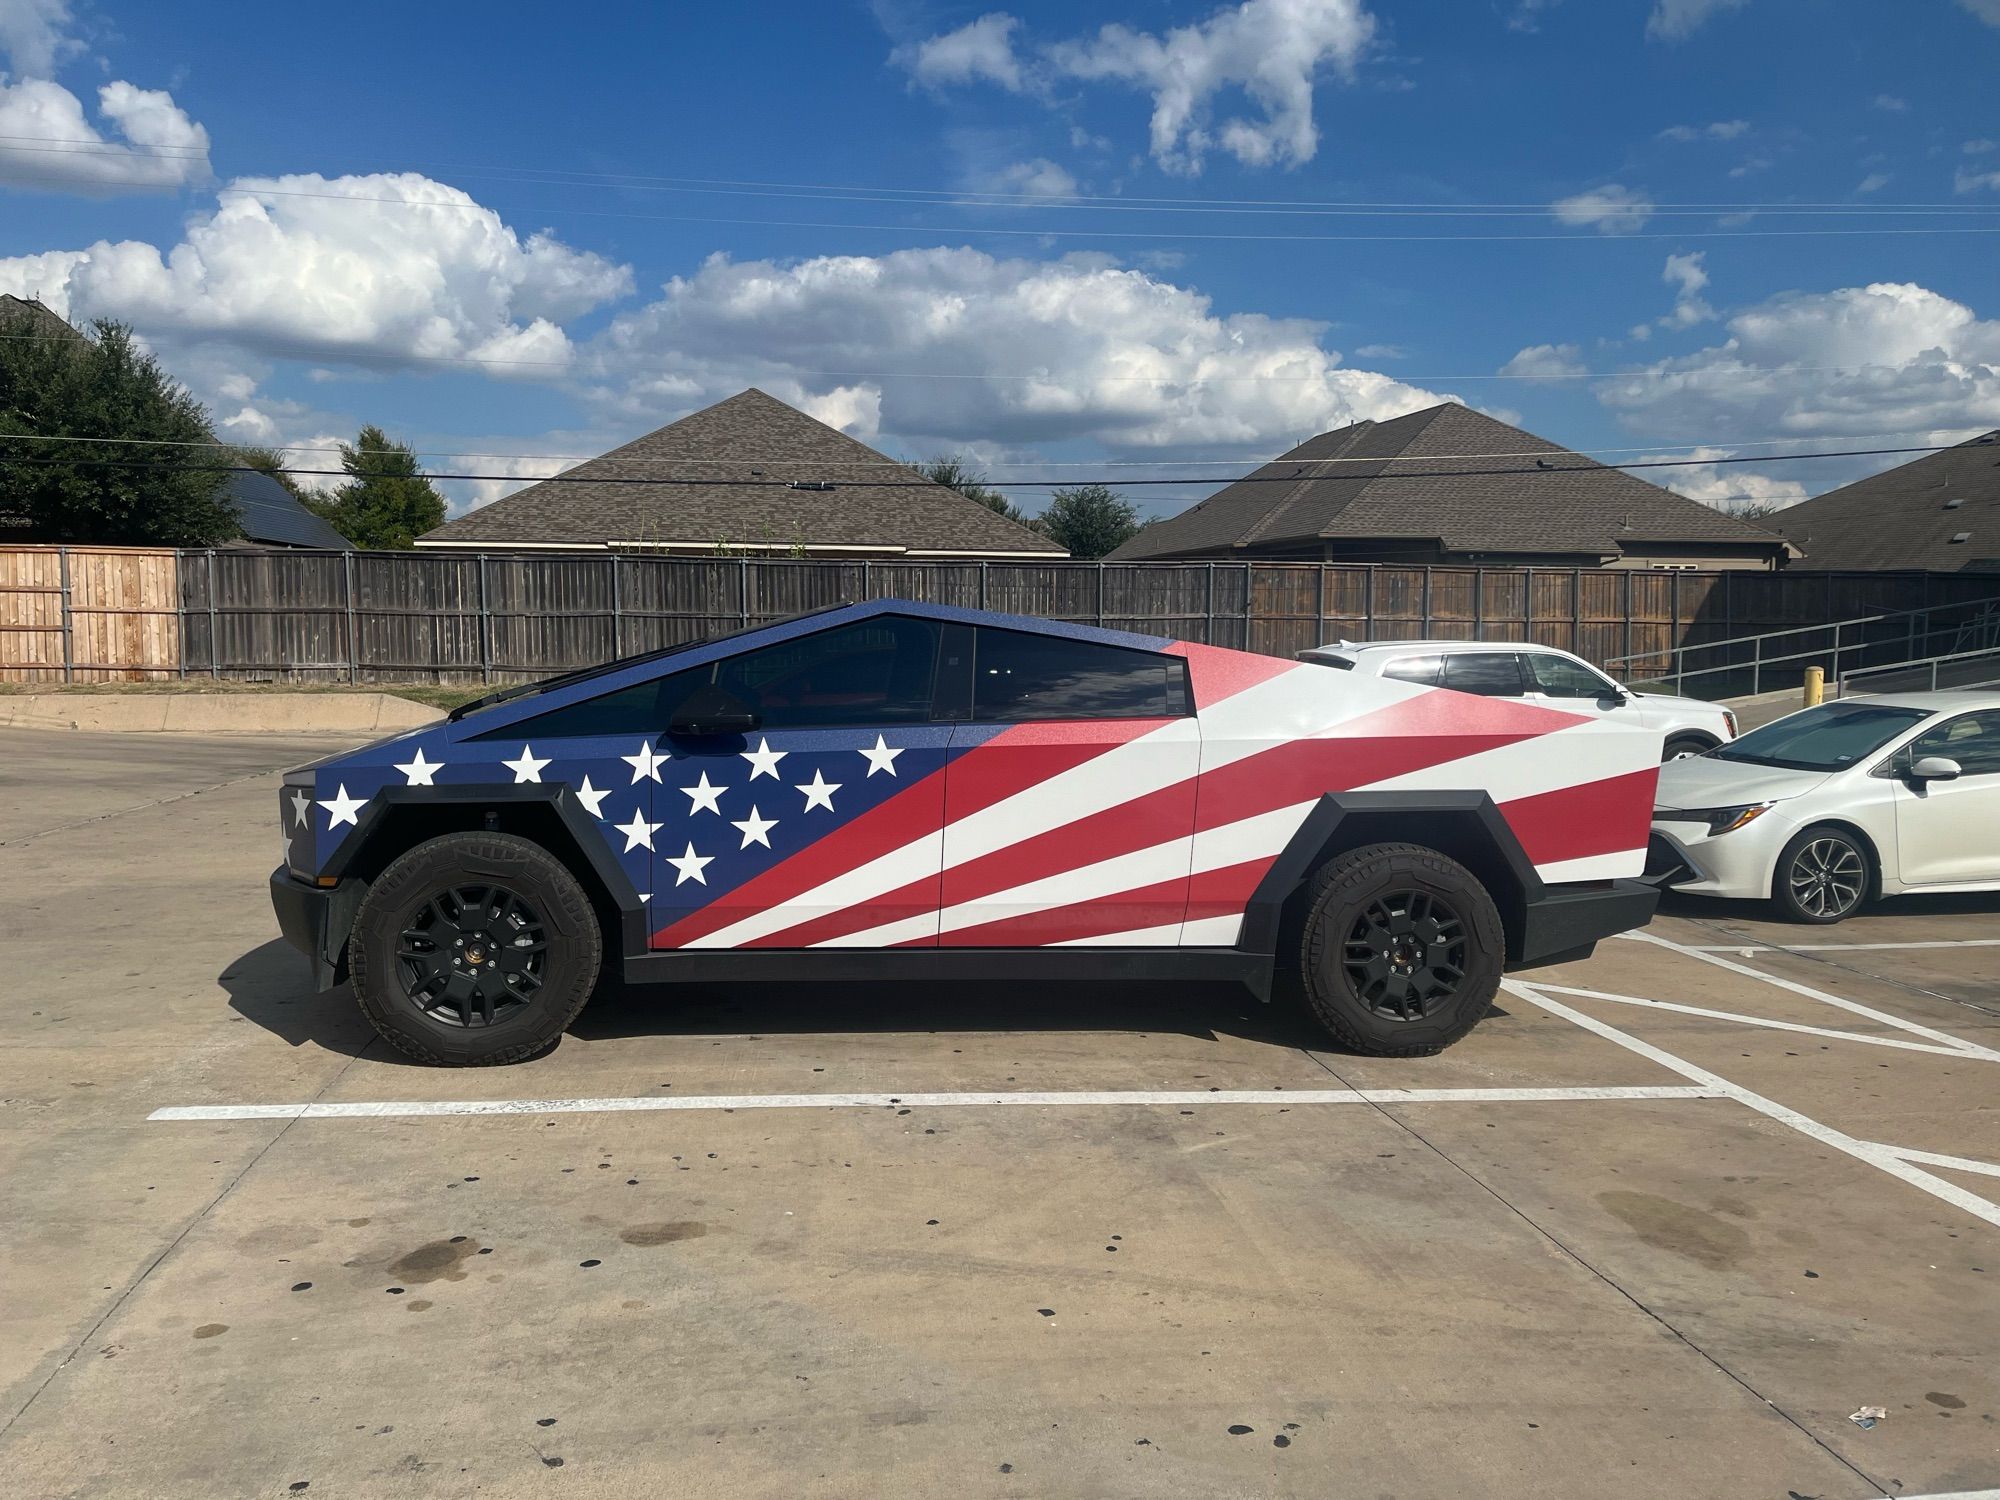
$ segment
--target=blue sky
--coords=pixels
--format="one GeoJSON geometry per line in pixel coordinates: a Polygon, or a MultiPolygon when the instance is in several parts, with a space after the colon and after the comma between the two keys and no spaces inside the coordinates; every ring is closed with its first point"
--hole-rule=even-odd
{"type": "MultiPolygon", "coordinates": [[[[373,420],[453,469],[539,475],[755,383],[898,455],[962,452],[1000,478],[1231,472],[1332,425],[1460,398],[1579,449],[1713,457],[1941,441],[2000,423],[2000,0],[1458,0],[1278,0],[977,5],[855,0],[772,6],[547,6],[346,4],[338,12],[234,3],[0,0],[0,288],[135,325],[237,438],[310,450],[373,420]]],[[[1855,460],[1658,471],[1701,496],[1797,496],[1854,476],[1855,460]]],[[[452,486],[461,506],[504,491],[498,481],[452,486]]]]}

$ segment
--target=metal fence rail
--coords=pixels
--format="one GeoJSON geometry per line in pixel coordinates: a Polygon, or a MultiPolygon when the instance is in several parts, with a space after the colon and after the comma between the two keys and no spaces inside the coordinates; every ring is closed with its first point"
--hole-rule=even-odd
{"type": "Polygon", "coordinates": [[[1985,687],[2000,684],[2000,645],[1982,649],[1947,653],[1918,660],[1857,669],[1837,678],[1838,696],[1845,697],[1856,691],[1871,694],[1985,687]]]}

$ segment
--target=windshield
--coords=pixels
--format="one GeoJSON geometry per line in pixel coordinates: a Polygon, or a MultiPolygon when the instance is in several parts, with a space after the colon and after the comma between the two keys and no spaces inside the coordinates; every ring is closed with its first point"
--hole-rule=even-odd
{"type": "Polygon", "coordinates": [[[1733,742],[1710,753],[1712,758],[1789,769],[1828,772],[1843,770],[1873,754],[1898,735],[1931,716],[1928,710],[1853,703],[1835,703],[1812,708],[1749,732],[1733,742]]]}

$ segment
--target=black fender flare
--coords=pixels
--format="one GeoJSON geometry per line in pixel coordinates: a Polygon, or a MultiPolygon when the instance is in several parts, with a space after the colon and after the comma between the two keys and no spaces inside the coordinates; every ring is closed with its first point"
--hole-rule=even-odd
{"type": "MultiPolygon", "coordinates": [[[[349,926],[368,881],[350,873],[399,809],[464,807],[490,809],[503,805],[547,807],[564,829],[611,907],[620,915],[619,949],[622,955],[645,954],[650,936],[644,906],[634,885],[608,847],[597,822],[582,807],[569,787],[559,784],[470,783],[438,787],[386,786],[371,798],[359,815],[355,831],[337,848],[320,873],[338,880],[337,890],[357,889],[352,901],[340,903],[336,910],[344,909],[349,926]]],[[[328,947],[337,952],[348,936],[345,930],[327,935],[328,947]]]]}
{"type": "MultiPolygon", "coordinates": [[[[1473,871],[1487,884],[1508,933],[1509,958],[1519,959],[1528,912],[1544,900],[1548,889],[1489,794],[1485,790],[1338,791],[1321,796],[1262,878],[1246,909],[1238,947],[1277,962],[1286,903],[1301,889],[1328,851],[1343,842],[1342,830],[1362,821],[1374,826],[1392,821],[1405,828],[1441,819],[1484,848],[1483,868],[1473,871]]],[[[1360,839],[1356,845],[1378,842],[1428,842],[1417,833],[1372,826],[1367,831],[1382,835],[1360,839]]]]}

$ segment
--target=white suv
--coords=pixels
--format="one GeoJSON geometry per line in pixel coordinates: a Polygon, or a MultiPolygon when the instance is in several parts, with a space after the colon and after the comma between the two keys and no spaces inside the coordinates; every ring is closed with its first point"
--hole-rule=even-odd
{"type": "Polygon", "coordinates": [[[1299,652],[1299,659],[1365,674],[1485,696],[1520,698],[1575,712],[1634,723],[1663,735],[1663,760],[1672,761],[1699,755],[1737,737],[1737,719],[1729,709],[1699,699],[1634,692],[1571,653],[1533,643],[1434,640],[1366,643],[1339,642],[1299,652]]]}

